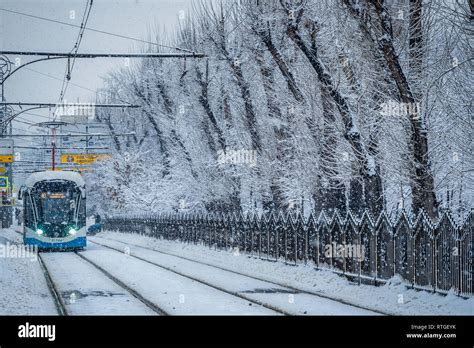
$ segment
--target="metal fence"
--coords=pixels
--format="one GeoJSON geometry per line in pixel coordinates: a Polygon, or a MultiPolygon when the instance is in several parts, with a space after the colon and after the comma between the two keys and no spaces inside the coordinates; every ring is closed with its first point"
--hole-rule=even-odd
{"type": "Polygon", "coordinates": [[[307,219],[298,214],[273,213],[261,215],[254,214],[244,215],[211,213],[207,214],[164,214],[149,216],[119,217],[109,217],[105,219],[104,230],[137,233],[153,237],[206,245],[213,248],[232,249],[267,260],[282,260],[293,263],[302,262],[313,262],[317,268],[327,268],[361,282],[382,283],[398,274],[412,287],[445,293],[453,288],[457,295],[470,296],[474,293],[473,282],[473,263],[474,251],[473,234],[474,210],[466,218],[462,223],[457,224],[449,211],[443,212],[441,218],[434,223],[423,211],[415,218],[402,211],[392,220],[383,211],[377,219],[372,218],[367,212],[358,218],[349,212],[342,218],[337,211],[330,216],[323,211],[318,217],[311,215],[307,219]]]}

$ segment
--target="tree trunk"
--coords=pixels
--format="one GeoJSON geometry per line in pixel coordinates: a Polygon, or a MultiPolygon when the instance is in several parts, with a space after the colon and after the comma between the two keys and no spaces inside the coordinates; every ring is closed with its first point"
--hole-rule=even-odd
{"type": "MultiPolygon", "coordinates": [[[[269,185],[270,191],[272,198],[272,202],[267,205],[274,209],[281,209],[286,205],[284,197],[278,181],[282,177],[283,173],[282,169],[285,163],[285,159],[287,156],[283,142],[288,139],[288,126],[273,126],[273,130],[276,141],[276,148],[274,160],[277,164],[270,169],[272,172],[269,185]]],[[[281,122],[283,122],[283,116],[277,102],[274,87],[273,71],[265,62],[263,54],[260,50],[255,50],[256,61],[260,69],[261,73],[269,117],[278,119],[281,122]]]]}
{"type": "Polygon", "coordinates": [[[152,126],[157,136],[157,142],[159,146],[161,155],[163,156],[163,166],[164,168],[162,174],[163,178],[170,174],[170,156],[167,145],[162,132],[157,123],[154,117],[149,110],[153,109],[147,97],[139,90],[138,86],[135,85],[134,88],[135,95],[136,95],[145,103],[146,107],[142,109],[143,112],[152,126]]]}
{"type": "Polygon", "coordinates": [[[252,148],[253,149],[260,153],[262,148],[260,134],[259,135],[257,120],[252,101],[249,87],[247,82],[244,77],[240,64],[228,59],[230,65],[236,80],[236,82],[240,90],[241,96],[244,102],[245,112],[246,117],[245,119],[247,127],[250,133],[252,148]]]}
{"type": "Polygon", "coordinates": [[[201,93],[199,97],[199,101],[201,105],[204,109],[215,132],[217,136],[219,145],[222,150],[224,150],[226,146],[226,142],[224,138],[223,133],[218,124],[215,116],[213,112],[209,103],[208,94],[208,85],[207,76],[205,80],[202,73],[196,65],[195,71],[196,69],[197,81],[201,88],[201,93]]]}
{"type": "Polygon", "coordinates": [[[345,211],[345,188],[342,182],[337,179],[338,172],[336,164],[337,158],[340,155],[336,153],[337,138],[336,135],[337,130],[335,126],[336,122],[334,106],[326,90],[320,84],[323,113],[323,135],[321,143],[321,148],[320,163],[322,170],[322,176],[320,182],[320,195],[319,200],[321,200],[320,209],[330,210],[337,209],[341,211],[345,211]]]}
{"type": "Polygon", "coordinates": [[[364,195],[364,186],[371,185],[382,181],[378,179],[373,179],[372,176],[378,176],[381,174],[377,170],[377,166],[374,167],[375,162],[375,158],[370,155],[362,141],[361,137],[349,108],[347,101],[345,99],[334,86],[330,76],[324,69],[319,59],[317,45],[308,46],[304,41],[299,32],[298,26],[298,22],[302,15],[302,9],[295,15],[298,19],[289,21],[287,27],[287,35],[303,53],[306,57],[315,71],[321,84],[321,86],[334,102],[342,118],[344,126],[344,136],[351,146],[357,161],[357,172],[365,184],[358,190],[353,190],[351,199],[357,202],[361,202],[365,200],[364,195]]]}
{"type": "MultiPolygon", "coordinates": [[[[405,74],[401,66],[400,62],[393,46],[393,37],[391,29],[391,22],[387,11],[379,0],[370,0],[375,9],[381,25],[384,35],[380,36],[377,41],[379,48],[382,52],[391,75],[397,86],[400,98],[403,103],[408,106],[407,111],[411,126],[411,142],[413,154],[411,165],[411,175],[413,202],[413,209],[416,214],[423,207],[431,217],[436,217],[438,212],[438,203],[435,195],[434,184],[434,179],[431,170],[428,151],[428,142],[426,126],[421,116],[421,110],[413,94],[405,74]]],[[[413,22],[419,23],[413,27],[415,32],[412,36],[411,42],[414,47],[421,44],[421,28],[417,27],[421,25],[421,19],[416,19],[416,15],[421,13],[421,9],[415,9],[414,14],[415,18],[413,22]]],[[[421,6],[421,2],[413,4],[421,6]]],[[[415,67],[418,62],[414,61],[415,67]]]]}

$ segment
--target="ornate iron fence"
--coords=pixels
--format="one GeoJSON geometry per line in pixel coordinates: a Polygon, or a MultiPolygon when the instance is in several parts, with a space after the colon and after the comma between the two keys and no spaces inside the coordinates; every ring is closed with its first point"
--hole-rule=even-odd
{"type": "Polygon", "coordinates": [[[415,218],[402,211],[392,221],[384,211],[375,221],[367,212],[358,218],[349,212],[342,218],[336,210],[330,218],[324,211],[317,217],[311,215],[305,219],[300,215],[285,214],[280,212],[261,215],[254,214],[244,215],[212,213],[208,214],[166,214],[126,217],[109,217],[105,219],[104,230],[137,233],[153,237],[206,245],[210,247],[228,249],[232,248],[253,256],[269,260],[283,260],[287,262],[313,262],[317,268],[327,268],[361,282],[382,283],[398,274],[413,287],[445,293],[453,288],[458,295],[469,296],[474,293],[473,280],[474,246],[473,239],[474,209],[463,222],[457,225],[449,211],[445,211],[435,224],[423,211],[415,218]]]}

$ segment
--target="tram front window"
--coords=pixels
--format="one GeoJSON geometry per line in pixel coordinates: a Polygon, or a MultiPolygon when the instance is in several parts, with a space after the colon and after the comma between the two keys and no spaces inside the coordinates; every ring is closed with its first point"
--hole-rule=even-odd
{"type": "Polygon", "coordinates": [[[72,225],[76,227],[75,215],[78,202],[80,198],[80,191],[72,183],[58,182],[45,182],[35,186],[34,200],[37,210],[38,226],[44,231],[45,235],[54,236],[65,236],[72,225]]]}
{"type": "Polygon", "coordinates": [[[42,197],[41,202],[43,216],[39,218],[45,223],[61,224],[62,223],[67,224],[73,219],[75,207],[70,205],[75,205],[75,200],[70,198],[69,194],[54,192],[50,193],[45,194],[47,198],[42,197]]]}

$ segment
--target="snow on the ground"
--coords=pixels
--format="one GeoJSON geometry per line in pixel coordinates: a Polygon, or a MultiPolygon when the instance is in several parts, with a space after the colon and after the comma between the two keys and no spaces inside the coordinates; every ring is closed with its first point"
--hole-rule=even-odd
{"type": "Polygon", "coordinates": [[[157,314],[136,298],[124,289],[108,278],[100,271],[72,252],[52,252],[41,254],[44,262],[51,275],[51,277],[63,299],[69,315],[155,315],[157,314]]]}
{"type": "MultiPolygon", "coordinates": [[[[351,306],[321,297],[295,291],[294,290],[217,268],[161,253],[155,251],[133,246],[126,250],[127,244],[114,241],[90,237],[90,241],[106,245],[115,249],[154,263],[182,274],[207,283],[229,292],[238,294],[248,299],[257,301],[269,306],[294,315],[373,315],[377,313],[351,306]]],[[[186,297],[188,290],[185,286],[178,289],[186,297]]]]}
{"type": "MultiPolygon", "coordinates": [[[[33,254],[29,254],[28,257],[13,257],[14,253],[2,253],[0,260],[0,315],[56,315],[57,311],[53,302],[44,276],[41,269],[38,261],[33,254]]],[[[4,237],[4,230],[0,230],[0,248],[4,248],[12,245],[4,237]]],[[[16,255],[27,255],[20,252],[16,255]]]]}
{"type": "MultiPolygon", "coordinates": [[[[254,299],[295,314],[359,314],[364,314],[362,310],[324,299],[315,304],[314,296],[288,291],[280,286],[267,283],[272,282],[327,296],[363,307],[391,314],[414,315],[474,315],[474,297],[467,300],[450,293],[446,296],[408,289],[400,278],[395,278],[383,286],[357,285],[327,270],[315,270],[312,264],[287,265],[283,262],[274,262],[263,260],[233,251],[215,250],[204,246],[157,239],[139,235],[110,232],[103,232],[89,240],[109,245],[193,277],[208,282],[225,290],[238,292],[249,299],[254,299]],[[154,249],[262,279],[267,281],[260,281],[215,268],[136,247],[132,244],[154,249]],[[121,243],[127,243],[128,249],[121,243]]],[[[250,306],[249,302],[144,262],[90,243],[84,255],[99,264],[147,298],[171,314],[276,314],[270,310],[256,305],[250,306]]],[[[53,269],[53,277],[65,295],[74,294],[76,302],[68,305],[72,314],[100,313],[115,314],[148,314],[142,303],[133,303],[136,299],[128,298],[123,302],[125,290],[114,284],[90,265],[76,256],[68,253],[44,254],[49,267],[53,269]],[[70,273],[71,267],[77,271],[70,273]],[[89,309],[81,313],[83,307],[89,309]]],[[[0,314],[33,315],[53,315],[57,313],[38,262],[28,258],[0,257],[0,314]]],[[[10,240],[21,243],[21,236],[12,229],[1,229],[0,234],[0,245],[10,240]]]]}
{"type": "Polygon", "coordinates": [[[90,243],[87,250],[81,253],[86,257],[119,279],[147,299],[155,304],[169,314],[174,315],[275,315],[279,313],[229,294],[182,276],[121,253],[90,243]]]}
{"type": "MultiPolygon", "coordinates": [[[[272,281],[304,290],[322,294],[357,305],[389,314],[404,315],[474,315],[474,298],[464,299],[451,292],[446,296],[440,294],[408,289],[400,278],[395,277],[384,286],[358,285],[353,283],[329,270],[316,270],[311,263],[294,265],[288,265],[283,262],[274,262],[263,260],[233,251],[215,250],[205,246],[184,243],[175,241],[161,240],[145,236],[107,231],[97,235],[98,238],[106,238],[155,249],[224,268],[245,274],[252,275],[268,281],[272,281]]],[[[133,252],[133,246],[129,245],[130,251],[133,252]]]]}
{"type": "Polygon", "coordinates": [[[21,228],[19,226],[15,226],[15,227],[4,229],[0,229],[0,236],[2,236],[7,239],[15,243],[23,244],[23,238],[21,234],[19,234],[21,228]]]}

